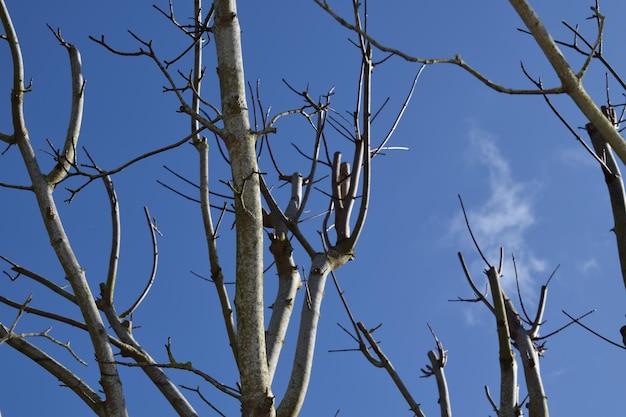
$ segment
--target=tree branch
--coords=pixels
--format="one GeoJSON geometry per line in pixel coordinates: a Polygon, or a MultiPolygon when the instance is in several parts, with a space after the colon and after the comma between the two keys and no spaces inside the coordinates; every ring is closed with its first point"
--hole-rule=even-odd
{"type": "Polygon", "coordinates": [[[113,306],[108,305],[103,307],[103,311],[114,332],[126,346],[122,351],[122,355],[131,357],[140,365],[142,370],[159,390],[180,416],[189,417],[198,417],[197,413],[181,392],[149,354],[145,352],[131,334],[132,328],[132,322],[128,321],[121,321],[113,306]]]}
{"type": "Polygon", "coordinates": [[[357,325],[360,331],[364,336],[376,354],[379,358],[383,368],[385,369],[392,379],[413,412],[419,417],[426,417],[422,411],[420,406],[413,398],[395,369],[371,334],[371,332],[366,329],[362,322],[358,322],[357,325]]]}
{"type": "Polygon", "coordinates": [[[145,288],[135,302],[123,313],[119,316],[120,320],[132,314],[138,307],[145,298],[150,290],[155,279],[158,265],[158,258],[159,256],[156,235],[158,231],[155,223],[149,213],[148,208],[144,206],[144,211],[150,232],[153,254],[153,258],[152,266],[149,278],[145,288]]]}
{"type": "Polygon", "coordinates": [[[621,160],[626,164],[626,142],[612,123],[608,120],[583,87],[581,78],[583,74],[575,74],[555,42],[527,0],[510,0],[510,2],[524,22],[552,66],[562,83],[564,90],[607,142],[615,151],[621,160]]]}
{"type": "Polygon", "coordinates": [[[330,6],[326,0],[313,0],[318,5],[340,24],[346,28],[351,30],[363,37],[379,50],[395,55],[409,62],[413,62],[426,65],[443,64],[450,64],[458,66],[469,73],[478,80],[492,89],[499,92],[509,94],[537,95],[538,94],[560,94],[565,93],[564,87],[555,87],[541,91],[537,90],[517,89],[508,88],[495,83],[464,61],[459,54],[452,58],[423,58],[412,56],[397,49],[385,45],[379,42],[356,25],[349,23],[335,12],[330,6]]]}
{"type": "Polygon", "coordinates": [[[214,227],[210,210],[209,175],[209,163],[208,154],[209,148],[206,140],[195,141],[195,146],[198,151],[200,162],[199,167],[200,187],[199,192],[201,201],[200,206],[203,221],[204,233],[207,244],[212,280],[216,289],[222,310],[222,314],[234,360],[238,363],[239,359],[237,336],[230,299],[226,288],[222,269],[220,264],[216,242],[216,232],[214,227]]]}
{"type": "MultiPolygon", "coordinates": [[[[626,287],[626,198],[624,185],[619,166],[615,159],[611,145],[608,142],[596,128],[594,124],[588,123],[586,128],[596,153],[604,162],[609,170],[602,169],[611,203],[614,225],[611,230],[615,233],[622,276],[625,287],[626,287]]],[[[619,123],[614,109],[602,106],[602,110],[607,120],[617,128],[619,123]]]]}
{"type": "Polygon", "coordinates": [[[75,393],[95,414],[101,417],[107,416],[105,409],[105,403],[95,391],[74,373],[50,356],[34,345],[28,342],[22,338],[16,337],[9,333],[4,325],[0,324],[0,338],[6,338],[6,343],[21,353],[28,357],[47,371],[75,393]]]}
{"type": "Polygon", "coordinates": [[[499,417],[511,417],[517,415],[518,405],[517,365],[514,352],[511,347],[510,342],[511,334],[505,304],[508,300],[503,291],[500,284],[500,275],[493,265],[486,272],[490,285],[496,321],[496,325],[498,337],[499,355],[499,361],[501,373],[499,417]]]}
{"type": "Polygon", "coordinates": [[[126,417],[127,413],[123,391],[117,369],[113,362],[113,354],[108,340],[107,333],[88,284],[84,270],[80,265],[70,244],[62,223],[52,194],[54,186],[41,171],[34,151],[30,142],[24,119],[23,100],[25,91],[23,76],[24,71],[22,57],[17,36],[9,16],[4,0],[0,0],[0,18],[6,31],[13,62],[13,86],[11,97],[12,120],[16,141],[32,184],[32,189],[36,197],[41,217],[46,228],[48,236],[58,259],[72,287],[76,300],[89,331],[91,342],[98,360],[102,386],[106,396],[105,409],[109,417],[126,417]]]}
{"type": "MultiPolygon", "coordinates": [[[[274,233],[270,234],[270,249],[275,261],[278,278],[278,287],[275,302],[271,305],[272,313],[266,334],[266,342],[270,380],[273,379],[284,340],[291,317],[297,290],[303,285],[298,269],[293,258],[293,249],[287,235],[288,227],[280,218],[276,218],[277,224],[274,225],[274,233]]],[[[301,212],[302,190],[303,179],[301,174],[297,172],[290,177],[292,187],[290,199],[284,216],[293,222],[297,222],[297,215],[301,212]]]]}
{"type": "Polygon", "coordinates": [[[322,253],[313,258],[307,283],[307,287],[309,291],[309,299],[303,301],[298,335],[295,354],[288,386],[282,400],[276,410],[276,417],[282,417],[298,415],[305,398],[310,378],[314,351],[322,300],[327,276],[334,267],[326,255],[322,253]]]}
{"type": "Polygon", "coordinates": [[[72,44],[67,43],[61,36],[60,30],[54,31],[48,24],[48,27],[63,46],[68,50],[70,61],[72,84],[72,101],[70,117],[66,137],[62,151],[57,157],[57,163],[47,176],[47,180],[54,185],[58,184],[67,174],[75,163],[76,159],[76,152],[82,120],[84,96],[85,81],[82,74],[81,56],[77,48],[72,44]]]}

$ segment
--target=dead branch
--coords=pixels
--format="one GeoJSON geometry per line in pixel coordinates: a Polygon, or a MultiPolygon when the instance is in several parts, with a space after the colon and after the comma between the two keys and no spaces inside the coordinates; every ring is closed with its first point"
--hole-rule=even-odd
{"type": "Polygon", "coordinates": [[[156,275],[158,264],[158,255],[159,257],[156,235],[159,231],[154,220],[150,215],[147,207],[144,206],[144,211],[150,232],[152,248],[153,249],[152,266],[149,278],[145,287],[141,294],[133,304],[123,313],[118,318],[123,319],[133,313],[145,298],[153,285],[156,275]]]}
{"type": "MultiPolygon", "coordinates": [[[[600,164],[602,168],[608,172],[610,172],[610,170],[603,159],[598,156],[589,146],[576,131],[567,121],[561,114],[557,108],[553,104],[548,95],[544,95],[543,97],[546,103],[551,110],[555,115],[568,130],[575,138],[596,161],[600,164]]],[[[521,67],[523,72],[526,77],[540,89],[544,88],[543,87],[541,80],[537,80],[533,79],[522,64],[521,67]]]]}
{"type": "Polygon", "coordinates": [[[420,406],[413,398],[401,379],[393,366],[371,334],[371,332],[366,329],[362,322],[358,322],[357,325],[358,329],[368,342],[379,359],[382,366],[387,372],[392,379],[409,405],[410,409],[419,417],[426,417],[422,411],[420,406]]]}
{"type": "Polygon", "coordinates": [[[514,410],[518,407],[517,370],[517,365],[514,353],[510,344],[511,334],[508,315],[505,305],[506,298],[500,284],[500,275],[495,267],[491,266],[486,272],[489,281],[492,297],[496,322],[496,327],[498,336],[499,360],[501,375],[499,416],[511,416],[515,415],[514,410]]]}
{"type": "Polygon", "coordinates": [[[63,150],[57,159],[57,163],[46,177],[47,181],[51,184],[57,184],[64,178],[75,163],[77,144],[79,137],[82,119],[84,96],[85,81],[82,74],[81,56],[77,48],[73,45],[65,41],[61,36],[60,30],[54,31],[48,24],[48,27],[60,43],[63,46],[68,50],[70,61],[72,84],[72,103],[66,138],[64,143],[63,150]]]}
{"type": "Polygon", "coordinates": [[[22,275],[31,279],[43,285],[47,288],[60,295],[75,304],[77,303],[75,296],[71,293],[67,291],[59,285],[55,284],[46,278],[36,273],[21,266],[7,258],[1,255],[0,254],[0,258],[11,265],[11,270],[17,273],[16,277],[11,277],[12,280],[16,280],[20,276],[22,275]]]}
{"type": "Polygon", "coordinates": [[[199,387],[193,388],[188,387],[184,385],[180,385],[181,388],[191,391],[196,393],[201,400],[222,417],[226,417],[227,416],[223,413],[215,406],[200,392],[200,388],[199,387]]]}
{"type": "Polygon", "coordinates": [[[105,409],[104,400],[86,383],[70,370],[37,347],[20,337],[13,337],[5,326],[0,324],[0,338],[6,338],[6,343],[35,362],[54,376],[77,395],[95,414],[101,417],[105,417],[106,413],[105,409]]]}
{"type": "MultiPolygon", "coordinates": [[[[482,302],[488,307],[491,312],[495,314],[495,309],[483,293],[479,291],[472,278],[463,256],[461,252],[458,252],[458,256],[465,275],[468,282],[478,300],[482,302]]],[[[460,301],[466,301],[468,300],[460,299],[460,301]]],[[[474,301],[473,299],[468,301],[474,301]]]]}
{"type": "Polygon", "coordinates": [[[239,360],[237,336],[230,299],[225,285],[225,281],[219,259],[216,241],[216,231],[219,224],[226,209],[226,202],[224,205],[217,227],[214,228],[210,210],[209,175],[208,143],[204,140],[194,142],[199,154],[199,176],[200,180],[199,189],[200,198],[201,202],[200,206],[203,222],[204,232],[209,254],[209,260],[211,271],[211,277],[216,288],[222,311],[222,315],[228,336],[229,342],[235,361],[239,360]]]}
{"type": "Polygon", "coordinates": [[[333,10],[326,0],[314,0],[314,2],[330,15],[333,19],[346,28],[356,33],[368,41],[374,46],[381,51],[395,55],[409,62],[413,62],[425,65],[446,64],[450,64],[458,66],[492,89],[496,91],[508,94],[533,95],[546,93],[549,94],[561,94],[565,93],[565,89],[561,86],[548,89],[543,92],[537,90],[517,89],[508,88],[495,83],[463,60],[459,53],[453,58],[423,58],[412,56],[400,50],[385,45],[366,33],[356,25],[348,22],[333,10]]]}
{"type": "MultiPolygon", "coordinates": [[[[402,105],[400,110],[397,115],[388,132],[380,144],[371,151],[371,158],[377,155],[381,150],[385,149],[386,145],[395,131],[411,99],[416,86],[421,74],[426,67],[425,65],[422,65],[416,74],[414,78],[408,93],[402,105]]],[[[372,117],[372,121],[374,121],[375,117],[376,116],[372,117]]]]}
{"type": "Polygon", "coordinates": [[[175,360],[172,351],[171,340],[168,336],[167,344],[165,346],[169,362],[166,364],[157,364],[156,367],[164,368],[186,370],[191,372],[201,377],[222,392],[236,399],[240,399],[240,390],[221,383],[217,380],[209,375],[193,367],[192,363],[188,361],[189,362],[182,363],[175,360]]]}
{"type": "Polygon", "coordinates": [[[447,352],[431,327],[430,324],[427,324],[437,346],[437,351],[432,350],[427,353],[431,364],[426,366],[426,370],[422,369],[423,377],[435,376],[437,383],[439,397],[438,402],[440,406],[440,413],[441,417],[449,417],[452,415],[450,398],[444,368],[447,362],[447,352]]]}
{"type": "Polygon", "coordinates": [[[577,324],[597,337],[605,341],[614,346],[618,347],[622,349],[626,349],[626,345],[618,343],[613,341],[606,337],[600,334],[589,327],[583,324],[580,320],[580,318],[575,318],[566,312],[567,311],[562,310],[562,311],[572,322],[577,324]]]}

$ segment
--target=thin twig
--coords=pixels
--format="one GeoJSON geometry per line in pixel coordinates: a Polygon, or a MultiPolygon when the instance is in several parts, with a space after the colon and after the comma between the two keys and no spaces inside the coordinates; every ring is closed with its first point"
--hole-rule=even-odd
{"type": "Polygon", "coordinates": [[[470,223],[468,219],[467,213],[465,209],[463,201],[459,193],[458,197],[462,210],[462,211],[468,231],[477,250],[480,255],[485,263],[488,267],[491,267],[491,265],[487,260],[480,247],[472,231],[470,223]]]}
{"type": "Polygon", "coordinates": [[[131,307],[119,316],[120,319],[123,319],[134,312],[145,298],[153,285],[156,275],[158,264],[158,250],[156,234],[160,233],[157,228],[155,223],[149,213],[148,208],[144,206],[144,211],[150,232],[153,250],[152,265],[151,272],[146,286],[139,297],[137,299],[131,306],[131,307]]]}
{"type": "Polygon", "coordinates": [[[566,311],[562,310],[563,313],[575,323],[582,327],[594,335],[603,340],[621,349],[626,349],[626,346],[620,343],[617,343],[603,336],[597,332],[593,330],[587,326],[581,323],[580,320],[573,317],[569,314],[566,311]]]}

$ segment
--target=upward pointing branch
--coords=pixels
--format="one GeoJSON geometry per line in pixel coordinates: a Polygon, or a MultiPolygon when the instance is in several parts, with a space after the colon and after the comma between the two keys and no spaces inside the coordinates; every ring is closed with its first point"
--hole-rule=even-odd
{"type": "Polygon", "coordinates": [[[23,101],[26,90],[24,86],[24,70],[22,56],[17,36],[4,0],[0,0],[0,18],[6,32],[11,51],[13,63],[13,86],[11,96],[11,108],[15,142],[18,147],[32,183],[32,190],[36,197],[40,213],[52,246],[72,288],[82,315],[85,320],[100,372],[100,382],[105,394],[105,413],[110,417],[123,417],[127,416],[124,394],[105,326],[98,310],[86,277],[85,271],[80,265],[67,236],[53,197],[54,183],[43,175],[28,135],[24,118],[23,101]]]}
{"type": "Polygon", "coordinates": [[[52,31],[64,47],[68,50],[70,62],[72,83],[72,101],[70,117],[64,146],[62,152],[57,157],[57,163],[48,175],[47,178],[51,184],[56,184],[65,178],[71,167],[75,162],[76,149],[81,127],[83,110],[85,81],[82,74],[82,66],[80,52],[74,45],[68,43],[62,39],[59,32],[52,31]]]}

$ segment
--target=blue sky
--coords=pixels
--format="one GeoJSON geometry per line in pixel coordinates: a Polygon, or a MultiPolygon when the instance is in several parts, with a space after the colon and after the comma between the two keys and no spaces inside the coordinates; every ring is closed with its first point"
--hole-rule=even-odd
{"type": "MultiPolygon", "coordinates": [[[[540,97],[507,96],[493,92],[459,69],[449,66],[431,66],[422,73],[412,101],[391,143],[411,150],[390,152],[374,160],[373,198],[365,231],[358,245],[356,259],[336,272],[355,316],[369,327],[384,323],[375,336],[428,416],[438,415],[435,380],[419,378],[428,350],[436,348],[425,323],[431,324],[450,355],[446,372],[456,415],[494,415],[484,394],[484,384],[498,392],[497,344],[493,316],[481,305],[447,301],[472,295],[456,257],[462,250],[476,281],[483,283],[483,265],[465,229],[457,195],[462,195],[477,238],[493,264],[501,245],[506,249],[505,287],[515,296],[510,252],[514,252],[526,306],[533,316],[540,289],[555,268],[561,266],[551,282],[543,335],[568,323],[562,309],[575,316],[597,309],[584,323],[617,342],[624,319],[624,289],[619,273],[608,197],[599,167],[556,119],[540,97]]],[[[154,41],[155,49],[171,59],[182,39],[146,1],[105,2],[8,1],[33,88],[26,98],[26,118],[32,141],[44,166],[52,164],[45,138],[60,146],[65,133],[70,99],[67,55],[44,24],[61,28],[64,38],[80,48],[87,82],[85,114],[80,141],[104,168],[111,169],[139,154],[175,141],[187,134],[188,124],[173,96],[162,93],[163,78],[147,59],[114,57],[87,38],[102,35],[122,50],[137,48],[127,29],[154,41]]],[[[151,250],[142,206],[148,206],[164,236],[159,239],[160,265],[154,289],[135,315],[135,336],[157,360],[166,361],[164,345],[171,336],[176,359],[192,363],[230,386],[237,381],[213,287],[190,273],[209,275],[198,207],[157,185],[156,179],[193,193],[161,167],[165,165],[193,179],[196,174],[196,151],[187,145],[134,166],[114,177],[122,212],[123,237],[117,305],[128,306],[144,286],[150,270],[151,250]]],[[[263,103],[274,113],[301,105],[299,100],[280,80],[318,96],[335,87],[334,108],[341,112],[353,110],[359,59],[348,33],[311,2],[271,1],[239,4],[247,79],[253,82],[260,78],[263,103]]],[[[522,23],[506,1],[477,4],[455,0],[438,2],[413,1],[369,2],[370,33],[382,42],[421,57],[451,57],[457,53],[497,83],[512,87],[531,88],[518,63],[550,87],[558,82],[531,38],[516,30],[522,23]]],[[[329,282],[322,311],[315,366],[302,417],[368,415],[410,416],[407,407],[387,376],[355,352],[329,353],[355,345],[336,324],[349,325],[336,291],[329,282]]],[[[541,366],[552,415],[619,415],[626,362],[623,350],[612,347],[574,325],[549,339],[541,366]]],[[[53,378],[7,346],[0,346],[1,379],[0,409],[4,417],[85,415],[87,408],[53,378]]],[[[24,192],[2,189],[0,254],[61,284],[64,280],[37,215],[34,198],[24,192]]],[[[110,229],[106,196],[102,185],[94,182],[67,205],[65,189],[55,191],[69,236],[95,290],[106,272],[110,229]]],[[[394,57],[374,70],[374,103],[392,99],[374,125],[374,134],[383,137],[400,107],[418,67],[394,57]]],[[[173,411],[137,369],[123,369],[130,415],[173,416],[173,411]]],[[[556,38],[568,41],[573,37],[560,22],[581,23],[583,32],[593,37],[594,25],[586,20],[591,2],[558,1],[535,5],[556,38]]],[[[271,139],[286,173],[306,165],[290,144],[309,144],[314,135],[299,118],[280,121],[277,135],[271,139]]],[[[97,388],[93,359],[82,335],[53,322],[52,334],[61,341],[68,340],[90,367],[79,365],[64,351],[44,341],[37,341],[97,388]]],[[[33,293],[33,305],[78,318],[71,306],[22,278],[15,282],[1,280],[0,293],[19,301],[33,293]]],[[[604,54],[618,71],[626,73],[622,48],[624,4],[607,1],[604,54]]],[[[10,134],[9,113],[10,69],[8,47],[0,43],[0,131],[10,134]]],[[[196,387],[228,415],[238,415],[238,405],[193,376],[173,373],[175,382],[196,387]]],[[[15,148],[0,157],[0,182],[27,183],[15,148]]],[[[273,390],[280,397],[287,380],[295,333],[292,325],[273,390]]],[[[604,103],[604,69],[595,63],[584,81],[594,99],[604,103]]],[[[227,218],[219,242],[225,272],[233,274],[232,239],[227,218]]],[[[553,100],[575,128],[587,122],[564,96],[553,100]]],[[[212,44],[207,45],[206,98],[216,99],[212,44]]],[[[218,192],[227,173],[213,144],[211,177],[218,192]]],[[[50,323],[28,316],[21,320],[16,331],[32,332],[44,330],[50,323]]],[[[8,326],[15,318],[15,311],[0,305],[0,321],[8,326]]],[[[273,185],[279,185],[267,156],[259,162],[273,185]]],[[[202,415],[215,415],[190,393],[193,402],[202,415]]],[[[320,223],[312,221],[306,231],[314,243],[320,223]]],[[[624,100],[617,85],[612,85],[613,102],[624,100]]],[[[333,146],[347,150],[345,141],[335,134],[333,146]]],[[[189,6],[180,1],[179,20],[188,14],[189,6]]],[[[349,3],[334,1],[338,10],[348,14],[349,3]]],[[[566,52],[576,65],[582,64],[581,56],[566,52]]],[[[286,203],[285,189],[277,189],[277,198],[286,203]]],[[[301,252],[295,263],[309,265],[301,252]]],[[[274,297],[268,284],[268,306],[274,297]]]]}

